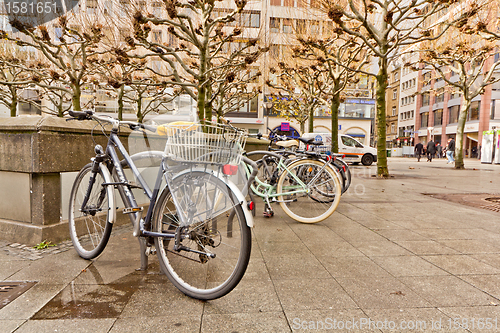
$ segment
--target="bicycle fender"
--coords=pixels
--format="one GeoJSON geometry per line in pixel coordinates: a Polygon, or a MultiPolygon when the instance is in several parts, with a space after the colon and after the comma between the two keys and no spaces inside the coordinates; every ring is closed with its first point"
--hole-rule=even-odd
{"type": "Polygon", "coordinates": [[[247,226],[251,228],[255,227],[254,226],[254,223],[253,216],[248,207],[246,199],[239,188],[232,181],[223,179],[219,174],[218,178],[225,182],[228,186],[233,192],[236,196],[239,202],[243,202],[242,207],[243,212],[245,216],[247,226]]]}
{"type": "Polygon", "coordinates": [[[237,200],[243,204],[241,205],[246,221],[247,227],[253,228],[254,224],[253,216],[249,209],[248,210],[247,204],[246,197],[242,194],[240,189],[230,180],[225,178],[221,173],[217,173],[212,170],[202,169],[199,170],[195,169],[187,170],[176,175],[174,178],[179,176],[185,173],[193,171],[198,171],[211,173],[215,177],[216,177],[226,184],[235,195],[237,200]]]}
{"type": "MultiPolygon", "coordinates": [[[[116,220],[116,211],[115,206],[116,208],[115,201],[115,192],[113,189],[111,197],[107,200],[109,200],[109,205],[112,209],[108,215],[108,222],[113,224],[116,220]]],[[[105,164],[101,163],[100,162],[99,167],[104,177],[105,181],[105,182],[110,183],[114,182],[113,181],[111,175],[108,169],[105,164]]]]}

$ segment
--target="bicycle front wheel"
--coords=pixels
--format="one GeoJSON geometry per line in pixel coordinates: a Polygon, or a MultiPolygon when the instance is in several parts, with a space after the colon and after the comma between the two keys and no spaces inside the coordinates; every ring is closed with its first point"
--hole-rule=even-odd
{"type": "Polygon", "coordinates": [[[69,221],[70,236],[76,251],[83,258],[88,259],[92,259],[98,256],[104,249],[109,239],[112,227],[112,223],[113,219],[111,215],[114,209],[114,195],[112,186],[104,186],[101,184],[111,182],[109,174],[105,174],[102,166],[97,174],[93,175],[92,170],[92,164],[90,163],[83,167],[75,179],[70,196],[69,216],[68,223],[69,221]],[[90,190],[87,202],[83,206],[90,182],[91,176],[95,176],[95,180],[90,190]]]}
{"type": "Polygon", "coordinates": [[[173,234],[176,238],[155,237],[155,244],[161,268],[173,284],[185,294],[196,299],[209,300],[221,297],[230,292],[239,282],[243,276],[249,261],[251,249],[251,234],[241,206],[244,203],[238,202],[234,194],[222,180],[212,174],[204,172],[190,172],[173,178],[170,188],[165,188],[158,200],[153,222],[153,227],[156,232],[173,234]],[[174,204],[173,195],[177,200],[177,208],[174,204]]]}
{"type": "Polygon", "coordinates": [[[314,223],[319,222],[329,217],[336,209],[340,201],[342,186],[336,172],[328,165],[323,162],[315,160],[303,159],[292,163],[287,166],[288,172],[285,170],[281,175],[278,181],[277,190],[280,205],[287,215],[299,222],[308,223],[314,223]]]}

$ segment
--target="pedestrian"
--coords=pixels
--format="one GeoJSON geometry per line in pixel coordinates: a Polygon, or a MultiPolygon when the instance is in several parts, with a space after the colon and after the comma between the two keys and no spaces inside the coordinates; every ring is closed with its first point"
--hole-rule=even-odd
{"type": "Polygon", "coordinates": [[[447,164],[454,163],[455,161],[454,157],[455,145],[455,141],[453,138],[449,138],[448,141],[448,143],[446,155],[448,159],[448,160],[447,164]]]}
{"type": "Polygon", "coordinates": [[[418,162],[419,162],[422,155],[423,149],[424,148],[422,142],[421,144],[420,142],[416,144],[414,149],[416,157],[417,157],[418,162]]]}
{"type": "Polygon", "coordinates": [[[438,142],[436,146],[437,156],[437,158],[442,158],[442,147],[440,143],[438,142]]]}
{"type": "Polygon", "coordinates": [[[436,152],[436,146],[433,140],[431,139],[427,144],[427,161],[432,162],[432,159],[434,155],[436,152]]]}

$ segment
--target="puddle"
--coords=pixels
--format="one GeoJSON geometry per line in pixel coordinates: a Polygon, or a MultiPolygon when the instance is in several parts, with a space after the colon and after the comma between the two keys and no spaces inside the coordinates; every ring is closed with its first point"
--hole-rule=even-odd
{"type": "Polygon", "coordinates": [[[32,319],[36,320],[45,319],[85,319],[108,318],[116,318],[120,315],[134,293],[140,288],[156,279],[162,279],[155,268],[149,267],[148,271],[156,273],[136,272],[132,273],[109,284],[102,284],[103,279],[93,264],[86,269],[91,272],[95,279],[96,284],[77,284],[72,282],[35,314],[32,319]]]}

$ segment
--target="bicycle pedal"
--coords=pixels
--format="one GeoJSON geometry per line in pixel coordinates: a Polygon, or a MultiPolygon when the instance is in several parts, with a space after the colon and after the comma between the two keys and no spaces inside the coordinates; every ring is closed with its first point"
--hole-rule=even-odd
{"type": "Polygon", "coordinates": [[[134,207],[132,208],[124,208],[123,210],[123,214],[128,214],[132,213],[141,212],[143,211],[143,207],[134,207]]]}
{"type": "Polygon", "coordinates": [[[148,246],[150,247],[147,247],[145,252],[146,256],[153,255],[157,254],[156,253],[156,248],[154,247],[148,246]]]}
{"type": "Polygon", "coordinates": [[[270,218],[274,216],[274,212],[263,212],[264,217],[270,218]]]}

